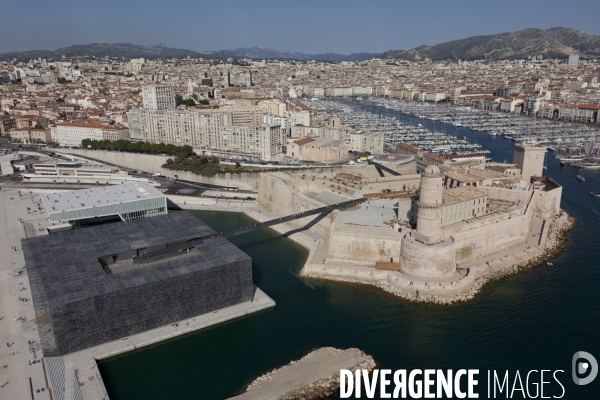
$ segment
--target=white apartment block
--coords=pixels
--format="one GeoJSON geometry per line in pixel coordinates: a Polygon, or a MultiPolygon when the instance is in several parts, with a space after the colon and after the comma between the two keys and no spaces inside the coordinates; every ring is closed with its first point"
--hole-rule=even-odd
{"type": "Polygon", "coordinates": [[[282,117],[278,117],[270,115],[263,115],[263,124],[275,125],[279,125],[285,137],[289,137],[291,133],[291,127],[292,127],[290,118],[282,117]]]}
{"type": "Polygon", "coordinates": [[[56,124],[56,142],[62,146],[80,146],[83,139],[99,140],[110,140],[129,139],[128,129],[121,127],[112,127],[96,123],[79,122],[56,124]]]}
{"type": "Polygon", "coordinates": [[[352,87],[352,96],[371,96],[373,93],[373,88],[371,87],[352,87]]]}
{"type": "Polygon", "coordinates": [[[331,97],[335,97],[352,96],[352,87],[334,87],[329,89],[329,94],[331,97]]]}
{"type": "Polygon", "coordinates": [[[215,145],[210,149],[211,155],[216,155],[223,158],[228,158],[232,157],[237,159],[246,158],[256,160],[273,161],[281,159],[283,155],[282,145],[286,141],[279,125],[262,124],[258,126],[231,126],[224,128],[215,145]]]}
{"type": "Polygon", "coordinates": [[[382,154],[384,146],[384,136],[382,132],[364,132],[357,131],[353,132],[347,132],[345,139],[349,151],[363,152],[367,152],[371,154],[382,154]]]}
{"type": "Polygon", "coordinates": [[[446,98],[446,94],[442,92],[432,92],[426,94],[426,100],[430,102],[437,102],[445,99],[446,98]]]}
{"type": "Polygon", "coordinates": [[[291,112],[287,112],[288,117],[290,118],[291,126],[303,125],[304,126],[310,126],[310,112],[308,111],[295,111],[291,112]]]}
{"type": "Polygon", "coordinates": [[[575,54],[571,54],[568,58],[568,66],[571,66],[576,68],[578,67],[579,57],[579,56],[575,54]]]}
{"type": "Polygon", "coordinates": [[[532,98],[528,98],[524,101],[522,113],[532,116],[536,114],[540,109],[541,107],[545,105],[545,101],[541,98],[539,97],[536,97],[532,98]]]}
{"type": "Polygon", "coordinates": [[[307,90],[307,94],[309,97],[316,98],[320,98],[324,97],[324,89],[321,87],[309,87],[307,90]]]}
{"type": "Polygon", "coordinates": [[[173,144],[178,146],[189,145],[196,149],[208,149],[215,146],[223,128],[227,126],[233,125],[233,118],[231,113],[220,113],[179,110],[168,110],[164,111],[158,110],[139,109],[128,112],[131,139],[157,143],[173,144]]]}
{"type": "Polygon", "coordinates": [[[266,100],[262,100],[258,102],[257,107],[263,110],[264,114],[272,115],[275,116],[284,117],[287,109],[287,104],[277,99],[270,99],[266,100]]]}
{"type": "Polygon", "coordinates": [[[175,109],[176,105],[172,86],[162,86],[148,85],[142,87],[143,107],[150,110],[170,110],[175,109]]]}

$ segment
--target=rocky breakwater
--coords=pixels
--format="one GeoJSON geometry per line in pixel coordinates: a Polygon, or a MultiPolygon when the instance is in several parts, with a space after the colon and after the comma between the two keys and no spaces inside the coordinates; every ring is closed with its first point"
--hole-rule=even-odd
{"type": "Polygon", "coordinates": [[[372,357],[355,348],[343,350],[330,347],[325,347],[311,352],[299,360],[290,362],[289,364],[258,377],[248,386],[246,392],[231,399],[240,400],[253,399],[302,400],[323,399],[339,393],[340,387],[340,370],[345,369],[353,371],[360,370],[366,370],[371,371],[376,366],[372,357]]]}

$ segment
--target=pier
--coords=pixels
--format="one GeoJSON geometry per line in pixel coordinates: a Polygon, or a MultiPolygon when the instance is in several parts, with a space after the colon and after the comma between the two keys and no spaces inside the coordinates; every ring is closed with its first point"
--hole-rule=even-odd
{"type": "Polygon", "coordinates": [[[248,400],[285,399],[311,399],[324,398],[339,391],[339,375],[341,369],[353,370],[362,369],[371,370],[375,365],[372,358],[356,348],[341,350],[329,347],[325,347],[312,352],[301,359],[281,368],[257,378],[249,387],[247,392],[229,399],[230,400],[248,400]]]}

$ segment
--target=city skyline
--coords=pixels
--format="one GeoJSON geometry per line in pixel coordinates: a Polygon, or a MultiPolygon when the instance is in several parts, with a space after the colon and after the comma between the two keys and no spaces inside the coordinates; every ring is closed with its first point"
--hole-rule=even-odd
{"type": "Polygon", "coordinates": [[[291,12],[272,1],[250,3],[231,1],[206,5],[183,1],[175,8],[163,9],[157,14],[155,4],[133,0],[118,3],[111,0],[100,5],[95,4],[75,5],[58,1],[58,6],[45,12],[45,18],[31,23],[27,13],[21,12],[21,5],[13,0],[6,5],[6,12],[14,16],[0,27],[0,34],[11,39],[0,44],[0,53],[33,50],[52,50],[77,44],[98,43],[131,43],[143,45],[165,44],[170,47],[201,51],[227,50],[242,47],[262,46],[273,49],[313,54],[332,52],[340,54],[349,54],[361,52],[379,53],[391,50],[411,48],[423,44],[432,45],[473,36],[497,34],[531,28],[547,29],[558,26],[578,29],[591,34],[600,35],[600,28],[593,14],[580,11],[594,8],[593,1],[584,0],[571,3],[569,8],[557,13],[562,4],[557,1],[545,2],[543,9],[534,3],[520,4],[516,7],[496,7],[464,1],[448,3],[423,4],[416,2],[393,4],[386,2],[371,2],[367,7],[356,1],[346,2],[343,8],[336,4],[321,4],[312,1],[304,2],[291,12]],[[494,18],[480,18],[487,13],[494,18]],[[105,29],[110,21],[111,29],[105,29]]]}

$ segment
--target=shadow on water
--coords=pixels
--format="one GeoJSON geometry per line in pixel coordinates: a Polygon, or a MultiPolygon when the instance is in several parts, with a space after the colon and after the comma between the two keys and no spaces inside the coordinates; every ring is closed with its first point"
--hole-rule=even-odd
{"type": "MultiPolygon", "coordinates": [[[[587,181],[582,184],[575,177],[579,171],[571,167],[560,167],[554,158],[548,157],[548,175],[563,186],[563,208],[579,219],[579,226],[570,234],[564,252],[553,260],[554,267],[539,266],[489,284],[472,301],[446,306],[412,303],[345,286],[314,279],[304,280],[297,276],[309,253],[301,246],[269,229],[264,229],[228,239],[253,258],[254,283],[276,301],[277,305],[269,311],[251,315],[102,363],[100,369],[111,400],[132,399],[223,399],[243,391],[248,383],[260,375],[300,358],[313,349],[324,346],[343,348],[357,347],[372,355],[380,368],[398,369],[433,368],[445,369],[480,368],[480,398],[486,398],[487,370],[520,372],[536,369],[565,370],[558,375],[569,399],[588,399],[598,397],[598,380],[588,386],[575,386],[570,377],[571,358],[576,351],[587,351],[600,358],[600,293],[597,288],[600,284],[600,249],[597,245],[600,201],[588,194],[600,188],[600,171],[583,171],[587,181]]],[[[433,127],[474,140],[491,150],[495,161],[511,161],[513,142],[506,139],[435,123],[433,127]]],[[[191,212],[217,231],[228,231],[254,222],[242,213],[191,212]]],[[[377,108],[379,112],[430,128],[430,121],[377,108]]],[[[546,396],[559,395],[555,387],[547,386],[546,396]]],[[[374,108],[362,102],[356,106],[374,108]]]]}

